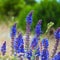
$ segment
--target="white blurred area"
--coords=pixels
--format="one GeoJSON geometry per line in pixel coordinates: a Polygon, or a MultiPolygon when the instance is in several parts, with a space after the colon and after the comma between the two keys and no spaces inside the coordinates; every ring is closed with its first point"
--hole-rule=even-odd
{"type": "Polygon", "coordinates": [[[0,26],[0,54],[1,52],[1,46],[3,45],[4,41],[6,41],[7,47],[6,46],[7,50],[7,54],[8,52],[10,55],[11,48],[8,48],[11,46],[10,41],[11,43],[10,36],[10,32],[9,34],[10,30],[8,27],[8,25],[3,24],[1,25],[0,26]]]}

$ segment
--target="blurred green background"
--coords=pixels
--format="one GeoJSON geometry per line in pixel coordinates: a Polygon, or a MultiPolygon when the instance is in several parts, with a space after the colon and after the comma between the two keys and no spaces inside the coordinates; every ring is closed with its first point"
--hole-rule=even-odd
{"type": "Polygon", "coordinates": [[[26,20],[25,22],[27,14],[32,10],[34,10],[33,19],[33,23],[31,27],[32,27],[32,29],[33,31],[35,27],[38,21],[38,20],[42,19],[42,29],[45,30],[46,30],[47,26],[47,23],[51,22],[50,21],[54,22],[55,26],[54,24],[54,28],[56,28],[60,26],[60,0],[0,0],[0,22],[7,22],[5,23],[11,22],[11,23],[16,21],[17,23],[18,21],[17,27],[18,29],[22,29],[24,32],[26,29],[25,25],[26,27],[26,20]]]}

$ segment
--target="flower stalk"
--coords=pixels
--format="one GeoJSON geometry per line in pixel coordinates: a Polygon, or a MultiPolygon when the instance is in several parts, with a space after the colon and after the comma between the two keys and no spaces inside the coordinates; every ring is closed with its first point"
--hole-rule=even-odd
{"type": "Polygon", "coordinates": [[[27,15],[26,20],[26,35],[25,46],[26,51],[30,50],[29,49],[30,40],[29,42],[30,39],[30,33],[32,21],[32,17],[33,11],[32,11],[27,15]]]}
{"type": "Polygon", "coordinates": [[[55,31],[54,35],[56,39],[56,42],[54,47],[53,52],[51,57],[53,57],[56,53],[59,43],[60,39],[60,27],[55,31]]]}

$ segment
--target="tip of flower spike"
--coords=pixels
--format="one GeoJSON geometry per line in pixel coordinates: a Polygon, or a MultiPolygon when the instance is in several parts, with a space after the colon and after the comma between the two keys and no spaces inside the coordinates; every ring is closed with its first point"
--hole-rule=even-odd
{"type": "Polygon", "coordinates": [[[26,20],[27,24],[30,24],[31,26],[32,22],[32,18],[33,10],[27,15],[26,20]]]}
{"type": "Polygon", "coordinates": [[[11,37],[16,36],[16,24],[15,22],[11,29],[11,37]]]}
{"type": "Polygon", "coordinates": [[[42,20],[39,20],[35,28],[35,32],[37,36],[41,36],[39,35],[42,34],[41,26],[42,22],[42,20]]]}
{"type": "Polygon", "coordinates": [[[5,55],[6,51],[6,41],[5,41],[2,46],[1,49],[2,55],[5,55]]]}
{"type": "Polygon", "coordinates": [[[18,24],[16,23],[15,21],[14,25],[18,24]]]}
{"type": "Polygon", "coordinates": [[[55,31],[54,35],[57,40],[60,40],[60,27],[55,31]]]}
{"type": "Polygon", "coordinates": [[[14,23],[12,27],[16,27],[16,24],[18,23],[14,23]]]}
{"type": "Polygon", "coordinates": [[[39,20],[38,24],[42,24],[42,20],[39,20]]]}
{"type": "Polygon", "coordinates": [[[60,55],[60,52],[57,53],[60,55]]]}
{"type": "Polygon", "coordinates": [[[32,15],[34,11],[33,9],[32,11],[29,11],[31,12],[27,15],[31,16],[32,16],[32,15]]]}
{"type": "Polygon", "coordinates": [[[18,37],[21,37],[22,39],[22,33],[18,33],[18,37]]]}
{"type": "Polygon", "coordinates": [[[3,45],[7,44],[6,43],[6,41],[4,41],[3,45]]]}

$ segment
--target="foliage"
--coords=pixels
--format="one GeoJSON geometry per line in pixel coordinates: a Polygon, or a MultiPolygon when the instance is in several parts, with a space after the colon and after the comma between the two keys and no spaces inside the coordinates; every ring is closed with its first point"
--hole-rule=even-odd
{"type": "Polygon", "coordinates": [[[55,25],[54,26],[55,28],[59,27],[60,21],[60,2],[57,2],[57,0],[42,0],[44,1],[41,0],[40,3],[38,3],[34,0],[12,0],[14,1],[10,0],[0,0],[0,21],[4,21],[4,23],[7,19],[7,21],[11,21],[12,16],[16,17],[15,18],[14,22],[15,21],[18,21],[18,28],[21,29],[25,30],[26,28],[25,29],[26,23],[25,25],[26,20],[25,22],[26,16],[27,15],[29,11],[34,10],[33,19],[33,23],[31,27],[32,27],[32,29],[33,31],[39,19],[42,19],[42,24],[43,22],[42,29],[45,30],[46,30],[47,27],[46,27],[48,22],[49,23],[50,21],[54,22],[55,25]],[[46,28],[44,28],[45,26],[46,28]],[[23,22],[22,23],[22,21],[23,21],[23,22]]]}
{"type": "Polygon", "coordinates": [[[42,19],[42,23],[43,23],[42,27],[43,31],[44,29],[45,31],[47,27],[45,26],[47,26],[47,23],[51,22],[49,21],[54,22],[55,26],[54,25],[55,28],[59,27],[60,19],[59,15],[60,13],[60,3],[59,3],[56,1],[50,1],[46,0],[48,1],[42,1],[38,4],[37,2],[35,5],[31,6],[29,5],[22,10],[18,18],[18,21],[20,22],[19,25],[20,28],[20,25],[25,26],[23,27],[21,28],[24,30],[26,29],[24,28],[26,25],[25,24],[25,20],[27,12],[28,12],[33,9],[34,11],[33,17],[33,21],[32,30],[34,30],[34,28],[36,25],[39,19],[42,19]],[[24,23],[22,23],[23,20],[24,23]],[[44,27],[45,27],[46,27],[45,29],[44,27]]]}
{"type": "Polygon", "coordinates": [[[37,2],[34,0],[23,0],[25,1],[27,5],[33,5],[37,2]]]}
{"type": "Polygon", "coordinates": [[[14,1],[10,0],[6,0],[2,1],[2,0],[0,2],[1,3],[0,7],[1,9],[1,13],[5,14],[6,15],[11,15],[9,14],[16,16],[14,15],[18,15],[19,11],[23,8],[24,4],[23,0],[12,0],[14,1]]]}

